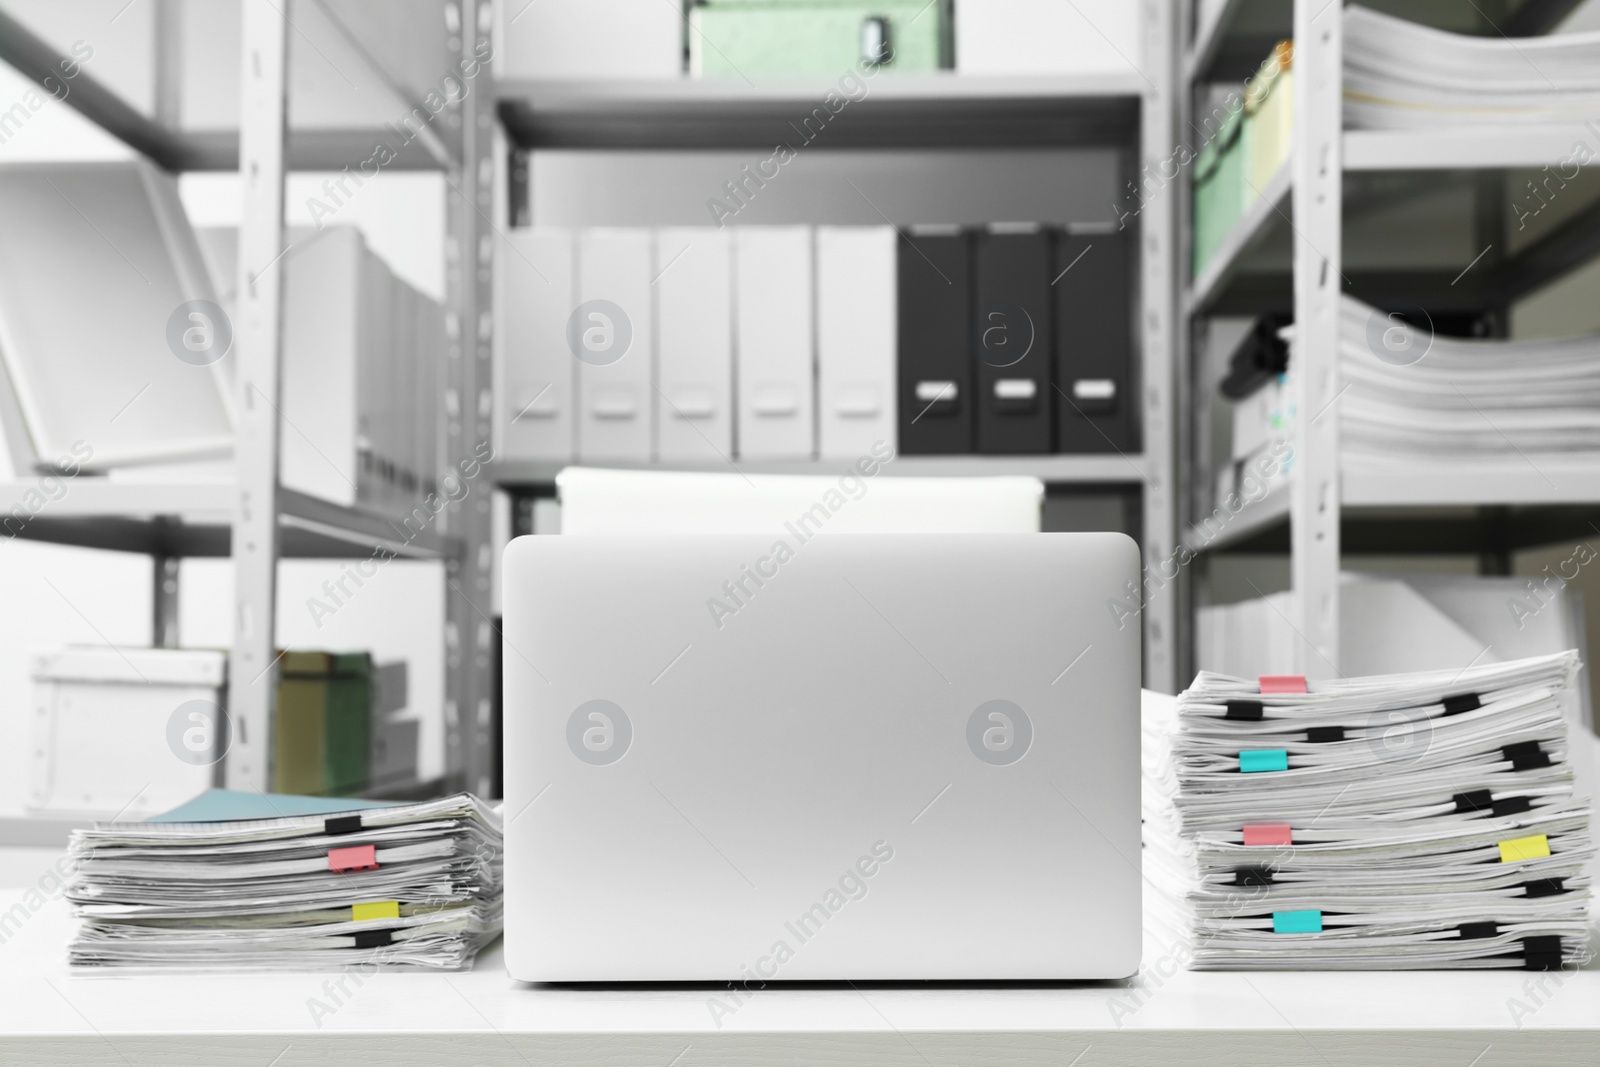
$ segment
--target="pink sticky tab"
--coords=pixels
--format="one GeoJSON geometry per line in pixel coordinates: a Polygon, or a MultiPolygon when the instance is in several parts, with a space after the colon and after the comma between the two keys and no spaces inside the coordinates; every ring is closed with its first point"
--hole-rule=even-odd
{"type": "Polygon", "coordinates": [[[359,870],[370,870],[379,868],[375,856],[375,845],[370,845],[348,847],[329,850],[327,858],[329,870],[338,873],[359,870]]]}
{"type": "Polygon", "coordinates": [[[1292,845],[1292,830],[1289,824],[1254,824],[1243,826],[1244,845],[1251,846],[1292,845]]]}
{"type": "Polygon", "coordinates": [[[1304,694],[1308,691],[1305,677],[1293,675],[1261,675],[1259,679],[1259,690],[1262,695],[1279,694],[1304,694]]]}

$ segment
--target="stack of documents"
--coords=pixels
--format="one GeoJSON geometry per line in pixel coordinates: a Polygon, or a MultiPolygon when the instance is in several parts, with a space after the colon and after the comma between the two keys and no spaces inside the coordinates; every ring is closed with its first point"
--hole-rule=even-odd
{"type": "Polygon", "coordinates": [[[1342,447],[1370,462],[1470,464],[1503,457],[1523,464],[1600,457],[1600,335],[1533,341],[1480,340],[1444,337],[1346,296],[1341,309],[1340,373],[1348,388],[1339,401],[1342,447]]]}
{"type": "MultiPolygon", "coordinates": [[[[1527,577],[1470,575],[1382,574],[1343,571],[1340,578],[1340,667],[1348,676],[1400,674],[1418,671],[1458,669],[1468,663],[1487,665],[1532,656],[1549,655],[1586,645],[1582,598],[1561,574],[1573,575],[1594,554],[1585,546],[1540,574],[1530,590],[1527,577]]],[[[1297,603],[1291,589],[1231,603],[1203,606],[1196,610],[1197,666],[1202,670],[1247,677],[1270,673],[1294,657],[1301,637],[1283,621],[1295,617],[1297,603]]],[[[1587,679],[1575,685],[1573,695],[1580,706],[1587,706],[1587,679]]]]}
{"type": "Polygon", "coordinates": [[[1387,129],[1564,123],[1600,117],[1600,32],[1567,33],[1511,39],[1499,34],[1478,37],[1440,31],[1357,6],[1349,6],[1344,15],[1344,118],[1347,127],[1387,129]]]}
{"type": "Polygon", "coordinates": [[[1305,683],[1301,678],[1268,675],[1256,682],[1203,672],[1174,703],[1147,697],[1145,717],[1145,853],[1155,929],[1200,969],[1404,969],[1445,967],[1554,969],[1587,958],[1588,861],[1592,856],[1589,799],[1575,795],[1562,698],[1579,667],[1576,652],[1459,670],[1305,683]]]}
{"type": "Polygon", "coordinates": [[[402,806],[212,791],[152,822],[103,824],[74,833],[69,852],[76,866],[67,893],[83,925],[69,947],[73,965],[195,970],[338,970],[354,965],[440,970],[463,970],[502,926],[502,836],[500,814],[469,794],[402,806]],[[256,818],[261,808],[284,813],[256,818]]]}

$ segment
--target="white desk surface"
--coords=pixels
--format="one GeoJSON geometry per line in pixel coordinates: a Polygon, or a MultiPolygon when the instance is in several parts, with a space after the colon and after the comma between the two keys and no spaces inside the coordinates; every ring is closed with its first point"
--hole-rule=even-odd
{"type": "Polygon", "coordinates": [[[670,1067],[880,1063],[906,1067],[966,1067],[973,1064],[1096,1067],[1113,1064],[1344,1065],[1398,1064],[1455,1067],[1600,1063],[1600,969],[1554,973],[1201,973],[1175,969],[1159,944],[1147,946],[1144,975],[1133,982],[1034,987],[841,986],[758,991],[717,1025],[707,1001],[723,993],[712,988],[555,988],[521,985],[506,978],[497,944],[466,974],[382,974],[331,993],[323,987],[337,975],[76,976],[64,962],[73,920],[61,900],[28,915],[21,890],[3,890],[0,901],[0,1064],[170,1064],[323,1067],[341,1057],[374,1064],[551,1065],[670,1067]],[[313,997],[332,1012],[313,1016],[313,997]]]}

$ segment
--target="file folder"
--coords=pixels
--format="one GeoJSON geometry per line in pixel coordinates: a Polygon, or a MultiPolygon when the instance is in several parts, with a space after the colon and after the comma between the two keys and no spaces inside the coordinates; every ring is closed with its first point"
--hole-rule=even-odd
{"type": "Polygon", "coordinates": [[[1055,380],[1061,392],[1057,393],[1057,451],[1064,453],[1098,453],[1134,451],[1135,393],[1131,376],[1133,341],[1130,252],[1126,233],[1070,229],[1057,240],[1052,286],[1056,303],[1055,380]]]}
{"type": "Polygon", "coordinates": [[[393,458],[394,464],[393,489],[402,507],[414,506],[422,501],[417,492],[417,470],[421,456],[422,411],[418,405],[417,383],[420,376],[420,362],[423,356],[423,339],[422,294],[405,282],[396,278],[396,290],[402,304],[397,318],[405,334],[394,354],[396,358],[393,379],[397,394],[396,452],[393,458]]]}
{"type": "Polygon", "coordinates": [[[966,454],[974,451],[971,290],[971,247],[969,237],[956,226],[913,228],[898,246],[898,348],[899,450],[906,454],[966,454]]]}
{"type": "Polygon", "coordinates": [[[295,427],[304,426],[304,433],[286,431],[279,440],[280,481],[286,486],[345,506],[375,503],[364,467],[370,460],[370,412],[382,381],[374,374],[379,356],[371,331],[373,311],[369,289],[375,281],[359,231],[347,226],[330,226],[295,245],[285,258],[283,290],[283,369],[279,402],[295,427]]]}
{"type": "Polygon", "coordinates": [[[653,396],[652,233],[642,229],[596,229],[583,232],[579,242],[579,303],[566,322],[565,333],[568,344],[577,354],[578,406],[577,454],[582,461],[648,461],[651,457],[653,396]]]}
{"type": "Polygon", "coordinates": [[[1002,225],[977,235],[975,245],[976,313],[971,347],[976,389],[976,443],[979,453],[1034,454],[1051,452],[1054,400],[1050,367],[1052,350],[1051,263],[1049,235],[1033,225],[1002,225]]]}
{"type": "Polygon", "coordinates": [[[683,461],[719,464],[732,457],[732,280],[731,241],[728,232],[705,227],[663,229],[657,233],[656,299],[657,303],[659,391],[654,398],[657,410],[657,456],[662,462],[683,461]]]}
{"type": "MultiPolygon", "coordinates": [[[[384,477],[384,461],[389,454],[393,435],[394,412],[388,363],[395,344],[396,281],[382,261],[363,244],[359,252],[358,283],[362,295],[361,326],[364,336],[359,355],[358,381],[368,383],[366,399],[358,409],[357,455],[360,472],[356,480],[356,504],[384,511],[393,502],[384,477]]],[[[319,373],[308,382],[311,388],[319,388],[319,373]]]]}
{"type": "Polygon", "coordinates": [[[436,300],[426,299],[424,305],[420,335],[426,352],[418,382],[420,397],[418,407],[420,414],[415,432],[422,438],[421,465],[417,473],[420,481],[419,496],[438,493],[442,473],[452,462],[445,453],[445,442],[448,426],[445,406],[438,402],[447,387],[444,373],[448,341],[445,311],[436,300]]]}
{"type": "Polygon", "coordinates": [[[896,278],[896,231],[890,226],[866,227],[819,227],[816,232],[818,403],[818,454],[823,458],[853,459],[869,454],[876,443],[895,444],[896,278]]]}
{"type": "Polygon", "coordinates": [[[497,303],[502,327],[497,333],[497,452],[509,460],[565,462],[573,457],[575,436],[574,403],[577,361],[566,344],[566,322],[575,307],[574,242],[570,231],[550,228],[508,230],[508,247],[496,257],[497,303]]]}
{"type": "Polygon", "coordinates": [[[740,457],[800,459],[814,456],[814,393],[812,235],[809,226],[739,228],[735,237],[736,371],[738,405],[736,446],[740,457]]]}

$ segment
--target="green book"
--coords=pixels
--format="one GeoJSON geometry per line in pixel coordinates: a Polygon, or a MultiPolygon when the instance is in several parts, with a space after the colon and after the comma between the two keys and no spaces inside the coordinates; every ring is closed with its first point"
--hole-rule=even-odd
{"type": "Polygon", "coordinates": [[[372,678],[372,659],[368,652],[334,654],[327,684],[326,746],[325,750],[326,794],[336,796],[358,794],[367,788],[371,738],[372,678]]]}
{"type": "Polygon", "coordinates": [[[342,653],[286,651],[279,661],[280,676],[273,732],[273,791],[308,796],[351,795],[362,791],[367,787],[371,737],[372,661],[369,652],[342,653]]]}
{"type": "Polygon", "coordinates": [[[325,791],[327,686],[323,655],[316,653],[284,652],[279,662],[280,672],[272,731],[273,743],[272,788],[273,792],[301,795],[322,795],[325,791]]]}

